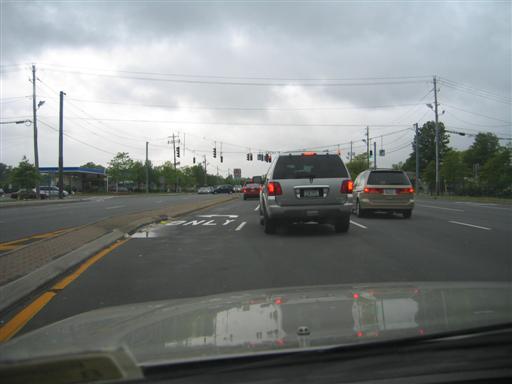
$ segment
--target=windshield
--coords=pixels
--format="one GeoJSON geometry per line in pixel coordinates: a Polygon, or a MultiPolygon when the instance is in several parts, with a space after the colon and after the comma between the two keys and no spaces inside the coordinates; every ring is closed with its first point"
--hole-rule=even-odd
{"type": "Polygon", "coordinates": [[[210,0],[23,1],[0,0],[0,378],[4,363],[94,351],[124,351],[139,365],[272,353],[425,337],[512,322],[512,1],[504,1],[210,0]]]}
{"type": "Polygon", "coordinates": [[[406,175],[402,172],[371,172],[369,177],[367,183],[371,185],[410,185],[410,182],[406,175]]]}
{"type": "Polygon", "coordinates": [[[277,161],[273,176],[274,179],[300,179],[313,177],[314,178],[339,178],[348,177],[346,169],[338,156],[322,155],[309,156],[299,155],[286,155],[279,157],[278,161],[277,161]]]}

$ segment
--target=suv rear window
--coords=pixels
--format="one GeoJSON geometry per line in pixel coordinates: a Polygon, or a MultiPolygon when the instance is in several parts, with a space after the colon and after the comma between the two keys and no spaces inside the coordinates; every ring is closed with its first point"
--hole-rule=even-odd
{"type": "Polygon", "coordinates": [[[368,179],[367,184],[370,185],[410,185],[410,182],[408,178],[403,172],[398,172],[386,171],[384,172],[381,171],[377,172],[371,172],[368,179]]]}
{"type": "Polygon", "coordinates": [[[333,155],[316,155],[312,156],[296,155],[287,155],[278,157],[273,176],[274,179],[309,179],[310,177],[319,178],[341,178],[348,177],[347,171],[340,157],[333,155]]]}

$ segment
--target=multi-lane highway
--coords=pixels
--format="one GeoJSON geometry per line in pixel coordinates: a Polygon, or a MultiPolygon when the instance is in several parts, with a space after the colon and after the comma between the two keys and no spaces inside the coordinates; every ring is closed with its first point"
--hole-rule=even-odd
{"type": "MultiPolygon", "coordinates": [[[[194,297],[218,293],[261,288],[351,283],[427,281],[512,281],[512,261],[510,255],[512,240],[512,207],[493,204],[423,200],[419,199],[411,220],[397,216],[377,215],[366,218],[353,217],[349,233],[337,235],[329,225],[303,224],[279,229],[276,235],[265,235],[258,221],[258,201],[239,199],[225,204],[145,228],[100,257],[65,282],[51,299],[21,331],[24,332],[88,310],[123,304],[165,299],[194,297]]],[[[102,203],[74,205],[83,215],[91,214],[91,207],[97,207],[99,216],[108,214],[108,208],[126,204],[126,209],[137,209],[129,203],[156,205],[159,197],[148,197],[147,201],[133,198],[116,198],[102,203]]],[[[203,197],[189,195],[190,200],[203,197]]],[[[168,199],[185,199],[177,196],[168,199]]]]}
{"type": "Polygon", "coordinates": [[[160,195],[94,196],[81,201],[74,201],[61,204],[42,204],[42,205],[11,208],[1,208],[0,213],[0,243],[13,241],[22,238],[48,234],[68,228],[87,224],[121,214],[132,213],[161,208],[167,205],[187,201],[193,201],[208,198],[208,195],[181,194],[164,194],[160,195]]]}

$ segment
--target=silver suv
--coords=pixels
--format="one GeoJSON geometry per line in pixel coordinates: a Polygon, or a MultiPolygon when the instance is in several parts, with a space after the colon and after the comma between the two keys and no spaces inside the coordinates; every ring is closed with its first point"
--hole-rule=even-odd
{"type": "Polygon", "coordinates": [[[260,194],[260,223],[264,225],[265,233],[274,233],[278,224],[314,221],[320,223],[329,223],[334,225],[336,232],[348,232],[352,207],[351,194],[353,185],[348,171],[339,155],[331,154],[317,154],[313,152],[282,154],[275,158],[267,174],[265,183],[260,194]]]}

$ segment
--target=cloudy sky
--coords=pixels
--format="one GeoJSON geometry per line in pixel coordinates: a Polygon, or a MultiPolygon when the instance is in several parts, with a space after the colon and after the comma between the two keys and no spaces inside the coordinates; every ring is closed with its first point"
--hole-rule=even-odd
{"type": "MultiPolygon", "coordinates": [[[[356,155],[366,150],[363,140],[367,124],[378,149],[386,149],[386,156],[378,158],[378,166],[387,166],[407,158],[413,133],[410,126],[435,118],[425,104],[433,102],[432,76],[439,76],[441,119],[449,129],[469,133],[491,131],[502,137],[511,137],[512,11],[510,1],[434,2],[361,2],[236,1],[232,2],[108,1],[1,1],[1,122],[31,118],[32,104],[31,64],[36,66],[38,101],[45,101],[38,111],[40,166],[57,165],[59,91],[64,91],[65,166],[77,166],[90,161],[106,165],[116,152],[128,152],[133,159],[145,159],[145,141],[149,141],[150,159],[158,165],[172,158],[168,138],[173,133],[180,138],[181,165],[187,165],[206,156],[210,172],[224,174],[238,166],[245,176],[263,173],[269,164],[256,161],[258,151],[275,152],[305,148],[328,149],[348,156],[351,141],[356,155]],[[211,156],[214,145],[224,155],[223,163],[211,156]],[[254,154],[254,162],[245,161],[249,151],[254,154]]],[[[14,165],[25,155],[33,160],[32,126],[1,124],[0,162],[14,165]]],[[[462,149],[471,144],[472,138],[452,135],[451,146],[462,149]]]]}

